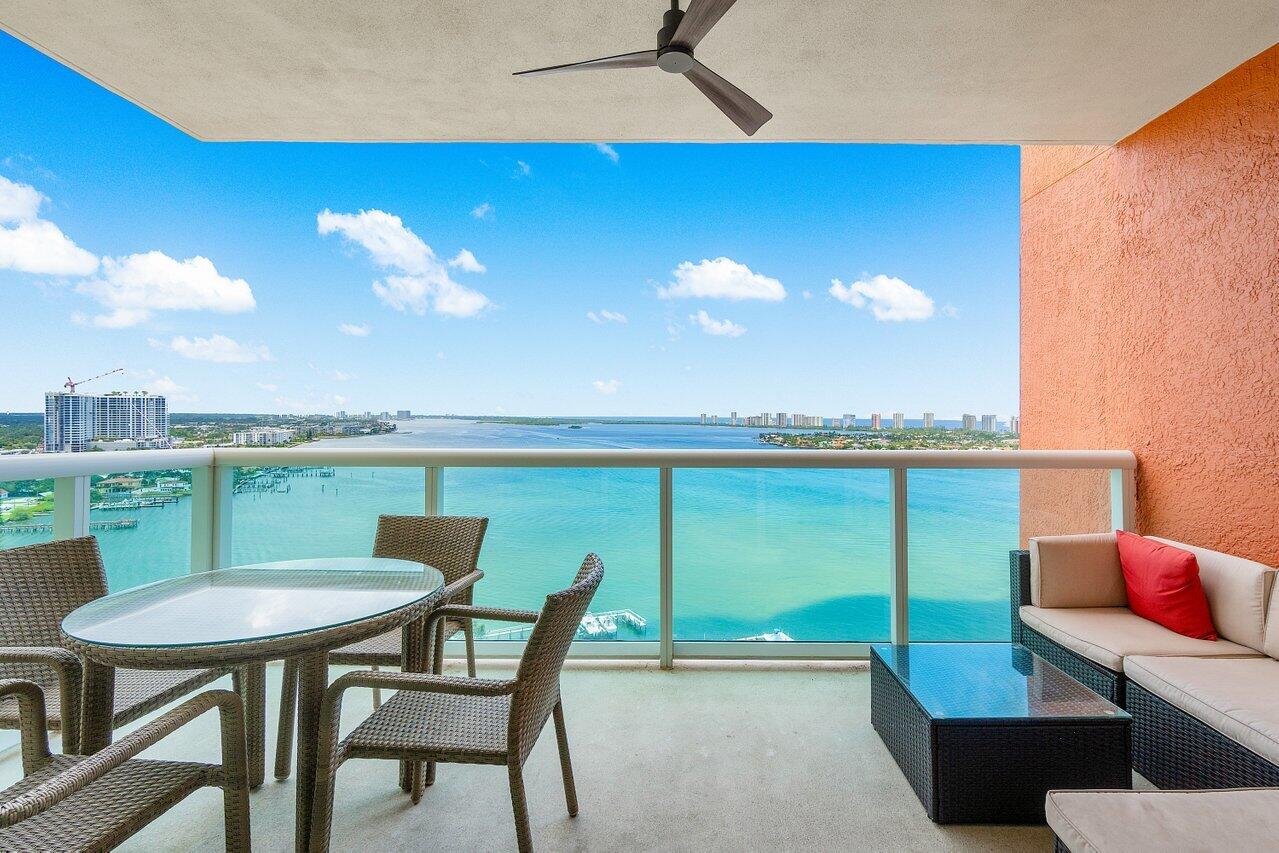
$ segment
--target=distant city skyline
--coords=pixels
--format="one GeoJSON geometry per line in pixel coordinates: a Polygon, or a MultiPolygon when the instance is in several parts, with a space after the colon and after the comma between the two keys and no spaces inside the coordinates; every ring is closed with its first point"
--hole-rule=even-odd
{"type": "Polygon", "coordinates": [[[885,419],[895,412],[1018,411],[1018,151],[1013,147],[778,144],[526,144],[344,145],[199,142],[4,34],[0,36],[0,276],[9,367],[0,390],[0,411],[37,411],[45,391],[121,366],[125,372],[94,390],[143,390],[167,396],[171,412],[331,413],[340,409],[539,416],[672,416],[709,407],[722,414],[753,398],[792,412],[842,412],[851,400],[884,401],[885,419]],[[657,187],[680,186],[680,205],[663,205],[657,187]]]}

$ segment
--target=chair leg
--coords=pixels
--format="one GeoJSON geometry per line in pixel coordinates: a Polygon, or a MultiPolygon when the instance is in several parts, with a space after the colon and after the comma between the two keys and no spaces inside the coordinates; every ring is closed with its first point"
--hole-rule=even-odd
{"type": "MultiPolygon", "coordinates": [[[[372,689],[372,698],[374,711],[381,707],[382,703],[381,692],[380,688],[376,687],[372,689]]],[[[379,671],[379,665],[371,665],[371,671],[379,671]]]]}
{"type": "Polygon", "coordinates": [[[242,697],[245,711],[246,752],[249,787],[254,790],[262,785],[265,775],[266,687],[265,682],[265,664],[257,663],[237,668],[233,673],[234,690],[242,697]]]}
{"type": "Polygon", "coordinates": [[[289,777],[291,769],[298,683],[297,660],[292,658],[284,660],[281,691],[274,774],[276,779],[282,781],[289,777]]]}
{"type": "Polygon", "coordinates": [[[476,664],[475,645],[473,629],[473,620],[467,619],[463,624],[467,661],[468,673],[469,677],[476,678],[476,664]]]}
{"type": "Polygon", "coordinates": [[[571,763],[565,723],[561,701],[557,701],[553,711],[553,715],[558,746],[566,800],[567,809],[570,816],[575,817],[578,812],[578,805],[571,763]]]}
{"type": "MultiPolygon", "coordinates": [[[[420,792],[422,787],[433,785],[436,777],[436,762],[416,762],[410,762],[413,790],[420,792]]],[[[430,671],[435,674],[441,674],[443,669],[445,634],[445,620],[440,620],[435,634],[430,645],[432,653],[431,667],[430,671]]],[[[413,802],[420,800],[419,792],[413,802]]]]}
{"type": "Polygon", "coordinates": [[[521,766],[513,761],[508,767],[508,774],[519,853],[531,853],[532,849],[531,834],[521,766]]]}

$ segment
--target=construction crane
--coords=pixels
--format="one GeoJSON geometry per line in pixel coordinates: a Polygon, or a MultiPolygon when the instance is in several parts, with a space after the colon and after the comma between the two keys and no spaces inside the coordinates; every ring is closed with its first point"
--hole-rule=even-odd
{"type": "Polygon", "coordinates": [[[116,368],[85,380],[75,381],[68,377],[66,382],[63,387],[69,389],[69,393],[74,394],[77,386],[83,384],[115,374],[124,372],[124,368],[116,368]]]}

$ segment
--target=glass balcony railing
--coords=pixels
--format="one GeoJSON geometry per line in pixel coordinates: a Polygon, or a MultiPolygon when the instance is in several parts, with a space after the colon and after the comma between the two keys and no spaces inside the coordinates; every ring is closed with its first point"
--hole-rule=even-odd
{"type": "MultiPolygon", "coordinates": [[[[132,473],[116,474],[121,454],[55,454],[0,458],[5,492],[0,548],[91,532],[99,538],[113,591],[189,571],[261,561],[370,554],[378,515],[431,513],[487,516],[490,520],[480,562],[487,575],[476,590],[477,603],[537,609],[547,593],[564,587],[588,550],[605,560],[606,578],[579,633],[575,654],[658,658],[666,666],[676,657],[861,657],[870,641],[1006,640],[1009,626],[1008,552],[1020,543],[1020,496],[1027,487],[1041,495],[1056,482],[1083,480],[1099,498],[1096,530],[1132,525],[1134,458],[1126,451],[961,451],[393,450],[285,448],[128,452],[132,473]]],[[[524,630],[497,623],[476,626],[480,654],[509,656],[524,630]]]]}

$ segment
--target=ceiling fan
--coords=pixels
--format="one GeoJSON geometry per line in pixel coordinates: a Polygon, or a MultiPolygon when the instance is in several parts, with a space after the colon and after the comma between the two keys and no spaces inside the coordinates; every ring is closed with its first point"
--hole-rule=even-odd
{"type": "Polygon", "coordinates": [[[517,72],[515,76],[527,77],[586,70],[621,69],[656,67],[671,74],[682,74],[749,137],[773,117],[772,113],[744,92],[712,71],[694,57],[694,49],[737,0],[690,0],[687,10],[680,10],[678,0],[672,0],[671,8],[663,14],[663,28],[658,32],[658,48],[573,63],[517,72]]]}

